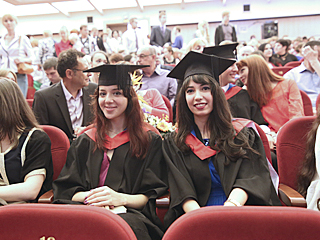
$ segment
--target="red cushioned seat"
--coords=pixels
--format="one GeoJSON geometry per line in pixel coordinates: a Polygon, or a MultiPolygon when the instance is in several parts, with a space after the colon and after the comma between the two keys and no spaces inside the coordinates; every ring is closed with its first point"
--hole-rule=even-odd
{"type": "Polygon", "coordinates": [[[303,103],[304,111],[305,116],[312,116],[314,115],[312,105],[312,103],[308,95],[304,91],[300,90],[300,92],[302,99],[303,103]]]}
{"type": "Polygon", "coordinates": [[[0,239],[4,239],[8,240],[12,239],[35,240],[54,240],[70,240],[74,239],[79,240],[91,240],[95,239],[112,240],[132,240],[136,239],[135,235],[130,227],[122,218],[111,212],[103,208],[80,205],[56,205],[40,204],[14,204],[1,207],[0,212],[1,224],[0,239]]]}
{"type": "Polygon", "coordinates": [[[275,207],[267,207],[263,206],[257,207],[250,206],[238,207],[231,207],[216,206],[212,207],[205,207],[185,214],[179,218],[169,227],[162,240],[176,240],[180,239],[187,240],[217,240],[229,240],[233,239],[240,240],[258,239],[260,240],[279,239],[283,240],[296,239],[313,240],[319,235],[320,221],[320,213],[315,211],[301,208],[275,207]]]}
{"type": "Polygon", "coordinates": [[[306,146],[306,139],[307,135],[310,130],[315,118],[314,116],[307,116],[293,119],[289,121],[282,127],[278,133],[277,140],[277,152],[278,168],[280,184],[279,191],[280,197],[283,202],[287,205],[306,207],[306,203],[304,198],[297,192],[297,178],[300,167],[304,158],[306,146]]]}
{"type": "Polygon", "coordinates": [[[287,72],[293,68],[291,67],[275,67],[271,69],[273,72],[281,76],[282,76],[287,72]]]}
{"type": "MultiPolygon", "coordinates": [[[[67,153],[70,146],[70,143],[68,138],[66,134],[60,129],[54,126],[45,125],[41,125],[41,127],[48,135],[51,141],[51,147],[53,166],[54,173],[53,176],[53,180],[57,179],[62,169],[65,164],[67,156],[67,153]]],[[[53,194],[52,190],[40,197],[39,202],[42,203],[48,203],[52,202],[53,198],[53,194]]]]}

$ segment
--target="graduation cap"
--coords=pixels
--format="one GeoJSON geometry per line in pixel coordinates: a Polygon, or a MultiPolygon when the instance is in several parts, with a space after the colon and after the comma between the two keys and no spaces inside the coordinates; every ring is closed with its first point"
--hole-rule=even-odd
{"type": "Polygon", "coordinates": [[[83,72],[100,72],[98,84],[99,86],[103,86],[118,85],[121,89],[125,89],[128,86],[132,85],[132,82],[129,73],[131,73],[138,69],[150,66],[148,65],[131,65],[119,64],[117,65],[105,64],[89,69],[88,69],[83,72]]]}
{"type": "Polygon", "coordinates": [[[237,46],[238,46],[238,43],[233,43],[231,44],[223,45],[219,46],[207,47],[204,48],[203,53],[211,55],[214,55],[220,57],[231,59],[236,59],[236,56],[234,52],[235,51],[237,46]]]}
{"type": "Polygon", "coordinates": [[[194,75],[203,74],[211,76],[217,81],[219,82],[219,75],[225,71],[229,67],[235,63],[235,60],[232,60],[211,55],[190,51],[176,66],[168,75],[168,77],[175,78],[183,80],[190,76],[194,75]]]}

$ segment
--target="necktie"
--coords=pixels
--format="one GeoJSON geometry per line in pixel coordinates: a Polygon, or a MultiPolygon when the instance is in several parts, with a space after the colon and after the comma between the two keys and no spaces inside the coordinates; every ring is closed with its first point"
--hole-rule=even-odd
{"type": "Polygon", "coordinates": [[[104,156],[101,166],[99,178],[99,183],[98,185],[99,187],[104,186],[105,181],[108,170],[110,164],[110,160],[106,153],[105,151],[104,156]]]}
{"type": "Polygon", "coordinates": [[[136,47],[136,51],[138,51],[138,40],[137,36],[136,29],[134,30],[135,34],[136,47]]]}

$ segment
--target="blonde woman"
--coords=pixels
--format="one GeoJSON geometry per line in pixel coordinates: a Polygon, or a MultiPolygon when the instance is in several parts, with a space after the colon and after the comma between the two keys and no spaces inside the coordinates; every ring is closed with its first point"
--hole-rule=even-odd
{"type": "MultiPolygon", "coordinates": [[[[24,35],[20,34],[15,31],[18,21],[17,17],[10,14],[5,14],[2,18],[2,22],[3,26],[7,29],[7,33],[0,39],[0,69],[8,68],[17,73],[18,71],[18,63],[27,63],[31,64],[33,59],[34,59],[34,55],[30,41],[28,37],[24,35]]],[[[28,88],[28,80],[26,74],[17,74],[17,82],[25,98],[26,97],[28,88]]]]}

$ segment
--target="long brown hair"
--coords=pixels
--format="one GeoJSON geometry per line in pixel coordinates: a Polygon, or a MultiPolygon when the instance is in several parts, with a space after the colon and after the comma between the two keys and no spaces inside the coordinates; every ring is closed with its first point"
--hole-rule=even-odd
{"type": "Polygon", "coordinates": [[[298,177],[298,191],[302,196],[306,197],[307,191],[307,189],[313,179],[316,172],[316,168],[315,149],[315,145],[317,130],[319,126],[320,122],[320,114],[318,113],[316,118],[307,136],[306,147],[306,151],[305,155],[304,160],[300,169],[298,177]]]}
{"type": "MultiPolygon", "coordinates": [[[[127,125],[127,130],[129,134],[130,140],[130,148],[132,155],[138,158],[144,158],[146,155],[148,147],[149,147],[150,139],[147,133],[144,129],[145,124],[143,120],[143,115],[138,99],[137,95],[135,91],[131,85],[125,89],[122,89],[124,95],[128,100],[128,104],[125,113],[127,125]]],[[[95,117],[94,122],[97,128],[96,134],[96,138],[97,148],[103,151],[107,151],[103,144],[107,142],[105,138],[105,134],[109,127],[110,121],[107,119],[99,106],[98,100],[99,96],[99,86],[94,93],[93,106],[95,117]]]]}
{"type": "Polygon", "coordinates": [[[255,102],[261,107],[267,104],[271,100],[272,96],[272,89],[273,91],[272,84],[274,82],[279,82],[284,80],[284,78],[274,73],[268,66],[265,60],[261,56],[255,55],[251,55],[236,63],[239,71],[245,66],[247,66],[249,71],[247,79],[247,90],[250,97],[255,102]]]}
{"type": "Polygon", "coordinates": [[[33,128],[34,127],[38,127],[37,121],[30,107],[26,101],[17,83],[6,78],[1,77],[0,80],[0,141],[2,141],[5,137],[9,137],[10,143],[14,143],[15,148],[18,143],[18,136],[24,132],[27,127],[33,128]]]}
{"type": "MultiPolygon", "coordinates": [[[[226,99],[222,89],[219,86],[215,79],[210,76],[201,74],[201,75],[188,76],[183,83],[178,96],[178,104],[177,109],[179,109],[178,114],[178,131],[175,137],[175,141],[178,147],[181,151],[186,152],[190,150],[190,148],[185,142],[187,135],[191,133],[192,128],[196,126],[193,113],[190,110],[186,101],[186,91],[190,81],[200,84],[209,84],[211,89],[211,93],[213,97],[213,110],[210,114],[207,124],[210,134],[210,139],[209,144],[212,149],[216,150],[220,150],[230,159],[234,161],[241,157],[245,157],[246,151],[245,149],[251,149],[245,136],[241,132],[237,135],[236,139],[240,140],[240,143],[236,143],[234,138],[236,134],[232,124],[232,116],[226,99]]],[[[228,159],[226,163],[228,163],[228,159]]]]}

